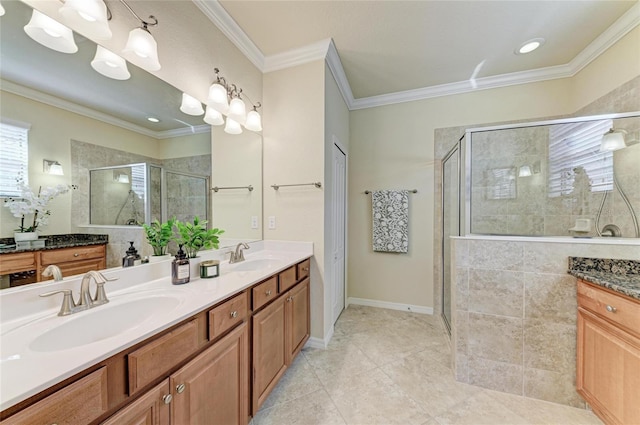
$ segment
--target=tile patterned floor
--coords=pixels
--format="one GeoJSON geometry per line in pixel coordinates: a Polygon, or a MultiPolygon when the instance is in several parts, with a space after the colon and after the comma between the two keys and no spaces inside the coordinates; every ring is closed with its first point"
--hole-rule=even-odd
{"type": "Polygon", "coordinates": [[[360,306],[351,306],[345,310],[336,324],[334,336],[326,350],[306,348],[287,371],[252,421],[252,425],[389,425],[393,424],[414,425],[479,424],[504,425],[518,424],[601,425],[599,419],[589,411],[488,390],[454,381],[450,364],[449,343],[439,318],[426,315],[360,306]]]}

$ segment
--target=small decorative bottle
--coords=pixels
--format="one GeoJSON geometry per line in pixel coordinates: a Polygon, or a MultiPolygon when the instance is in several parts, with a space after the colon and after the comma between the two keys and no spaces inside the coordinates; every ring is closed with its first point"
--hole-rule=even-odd
{"type": "Polygon", "coordinates": [[[123,267],[128,267],[140,264],[137,260],[140,260],[140,256],[134,246],[133,247],[134,242],[130,240],[130,246],[127,250],[125,255],[123,258],[123,267]]]}
{"type": "Polygon", "coordinates": [[[179,249],[175,256],[175,258],[172,263],[172,284],[176,285],[188,283],[190,280],[190,262],[182,248],[184,245],[179,245],[179,249]]]}

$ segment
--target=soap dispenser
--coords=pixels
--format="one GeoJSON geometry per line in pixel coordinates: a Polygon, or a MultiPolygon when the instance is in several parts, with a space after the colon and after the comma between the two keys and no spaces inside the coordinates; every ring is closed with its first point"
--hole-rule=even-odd
{"type": "Polygon", "coordinates": [[[123,259],[123,267],[128,267],[140,264],[141,262],[141,257],[133,245],[135,243],[132,241],[130,241],[130,246],[127,250],[123,259]]]}
{"type": "Polygon", "coordinates": [[[172,263],[172,284],[176,285],[188,283],[190,280],[190,262],[182,248],[184,246],[179,244],[179,249],[175,256],[175,258],[172,263]]]}

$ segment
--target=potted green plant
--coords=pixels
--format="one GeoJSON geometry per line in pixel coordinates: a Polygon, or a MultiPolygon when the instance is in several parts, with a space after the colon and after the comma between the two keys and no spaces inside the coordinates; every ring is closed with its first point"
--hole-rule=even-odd
{"type": "Polygon", "coordinates": [[[151,246],[153,250],[153,254],[150,258],[150,261],[154,262],[169,258],[170,256],[167,252],[167,246],[173,237],[173,228],[176,221],[175,217],[170,218],[167,222],[161,223],[157,219],[148,224],[144,224],[142,225],[146,235],[147,241],[151,246]]]}
{"type": "Polygon", "coordinates": [[[195,258],[200,250],[204,249],[219,248],[219,240],[218,236],[224,233],[224,230],[216,228],[207,230],[206,226],[207,220],[201,220],[196,216],[192,223],[176,221],[175,226],[179,234],[175,239],[177,243],[182,245],[187,254],[187,258],[195,258]]]}

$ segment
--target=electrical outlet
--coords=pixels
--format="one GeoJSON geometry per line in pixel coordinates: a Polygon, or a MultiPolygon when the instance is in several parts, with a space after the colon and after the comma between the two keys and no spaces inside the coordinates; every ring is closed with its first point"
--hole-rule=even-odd
{"type": "Polygon", "coordinates": [[[268,228],[272,230],[275,229],[276,229],[276,217],[274,216],[269,216],[268,219],[268,228]]]}
{"type": "Polygon", "coordinates": [[[258,221],[258,216],[251,216],[251,229],[257,229],[259,228],[258,221]]]}

